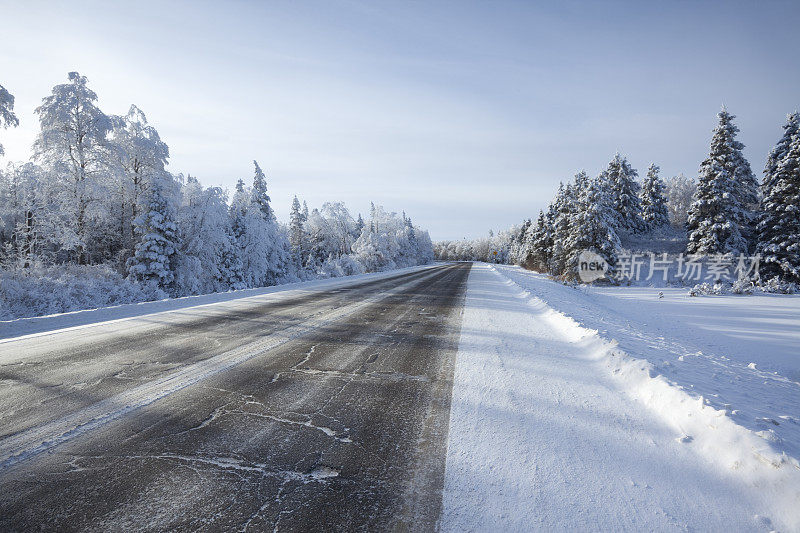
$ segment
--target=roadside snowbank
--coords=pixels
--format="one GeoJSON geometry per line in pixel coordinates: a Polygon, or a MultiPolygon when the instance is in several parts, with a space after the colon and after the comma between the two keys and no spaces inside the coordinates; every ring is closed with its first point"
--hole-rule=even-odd
{"type": "Polygon", "coordinates": [[[305,291],[339,288],[361,281],[369,281],[382,279],[410,272],[431,268],[436,265],[425,265],[388,271],[335,278],[292,283],[267,287],[208,294],[98,308],[44,316],[18,319],[0,322],[0,339],[7,339],[68,328],[91,326],[98,323],[121,320],[180,309],[196,307],[246,298],[258,297],[278,293],[282,297],[290,297],[305,291]]]}
{"type": "MultiPolygon", "coordinates": [[[[626,355],[620,347],[555,310],[491,266],[475,264],[470,277],[455,375],[443,509],[443,530],[622,530],[719,530],[726,528],[745,530],[797,529],[800,473],[792,459],[776,452],[761,438],[667,381],[646,361],[626,355]],[[619,389],[641,401],[633,402],[619,389]]],[[[560,286],[576,294],[570,299],[565,296],[559,303],[583,306],[580,291],[560,286]]],[[[535,292],[540,278],[528,282],[535,292]]]]}
{"type": "Polygon", "coordinates": [[[792,375],[800,369],[800,298],[767,295],[744,298],[733,296],[699,302],[681,290],[663,291],[665,296],[638,288],[571,288],[516,267],[491,267],[535,306],[547,306],[552,326],[573,335],[573,340],[610,370],[619,388],[646,406],[676,431],[676,438],[720,469],[733,472],[736,478],[758,493],[762,504],[771,508],[773,516],[792,530],[800,529],[800,461],[800,421],[797,410],[800,405],[800,383],[777,372],[760,370],[753,360],[766,367],[779,368],[792,375]]]}

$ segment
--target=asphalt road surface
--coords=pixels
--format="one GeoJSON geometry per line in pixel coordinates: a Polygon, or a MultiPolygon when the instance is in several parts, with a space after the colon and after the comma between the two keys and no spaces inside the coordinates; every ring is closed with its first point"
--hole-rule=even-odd
{"type": "Polygon", "coordinates": [[[469,264],[444,265],[334,289],[267,295],[0,342],[0,531],[60,530],[182,530],[271,531],[434,530],[439,519],[453,373],[469,264]]]}

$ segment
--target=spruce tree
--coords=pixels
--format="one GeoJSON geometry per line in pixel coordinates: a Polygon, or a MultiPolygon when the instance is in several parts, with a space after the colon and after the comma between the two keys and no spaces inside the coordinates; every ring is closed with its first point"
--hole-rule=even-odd
{"type": "Polygon", "coordinates": [[[538,272],[542,273],[547,271],[550,260],[550,252],[552,245],[552,238],[551,229],[544,213],[540,211],[539,216],[535,225],[529,233],[529,237],[527,245],[529,251],[529,268],[538,272]]]}
{"type": "Polygon", "coordinates": [[[613,274],[617,261],[617,251],[620,247],[619,238],[614,229],[614,216],[609,204],[609,199],[605,197],[605,189],[601,178],[590,180],[583,171],[576,177],[579,193],[577,200],[578,207],[575,212],[570,225],[570,234],[567,244],[568,256],[567,269],[565,273],[568,279],[578,280],[578,261],[580,254],[584,251],[590,251],[602,257],[608,265],[607,275],[613,274]]]}
{"type": "Polygon", "coordinates": [[[742,155],[743,144],[735,140],[738,129],[732,122],[733,116],[724,109],[718,114],[719,122],[712,135],[709,157],[701,163],[695,200],[690,208],[687,226],[689,236],[688,253],[702,255],[747,253],[749,248],[747,238],[749,234],[752,217],[751,204],[757,200],[757,185],[749,165],[742,155]]]}
{"type": "Polygon", "coordinates": [[[780,231],[776,231],[776,214],[774,210],[779,204],[775,203],[780,199],[773,195],[772,190],[776,180],[779,166],[783,161],[789,151],[793,137],[800,132],[800,114],[795,112],[788,115],[786,124],[783,126],[784,134],[768,156],[764,171],[764,176],[761,189],[763,196],[759,211],[759,220],[756,231],[757,237],[757,243],[756,252],[765,258],[770,255],[770,261],[762,261],[761,266],[761,274],[766,277],[771,277],[783,274],[775,255],[767,251],[766,248],[773,245],[781,239],[780,231]]]}
{"type": "Polygon", "coordinates": [[[148,195],[147,208],[134,222],[136,232],[140,239],[136,245],[134,255],[128,261],[128,272],[131,277],[140,282],[154,282],[163,290],[170,292],[175,278],[175,270],[179,241],[174,204],[168,193],[166,178],[153,180],[148,195]]]}
{"type": "Polygon", "coordinates": [[[290,213],[289,234],[289,238],[293,251],[297,254],[301,251],[303,238],[303,215],[302,215],[300,203],[296,195],[293,200],[290,213]]]}
{"type": "Polygon", "coordinates": [[[604,190],[603,194],[607,199],[608,207],[613,213],[612,221],[614,229],[633,232],[643,231],[645,227],[641,213],[642,209],[639,198],[640,185],[636,180],[638,173],[629,163],[626,158],[617,153],[609,163],[608,167],[600,176],[598,186],[604,190]]]}
{"type": "Polygon", "coordinates": [[[769,178],[770,188],[762,203],[763,214],[759,227],[760,241],[757,249],[762,256],[762,272],[769,276],[777,274],[789,281],[800,282],[800,132],[795,131],[782,158],[774,163],[774,172],[769,178]]]}
{"type": "Polygon", "coordinates": [[[568,260],[567,255],[567,242],[570,232],[570,223],[573,213],[575,200],[573,188],[570,183],[565,187],[561,183],[559,189],[553,203],[554,216],[553,229],[553,244],[551,258],[550,272],[555,276],[561,275],[565,272],[568,260]]]}
{"type": "Polygon", "coordinates": [[[764,178],[762,182],[761,191],[764,197],[768,196],[770,192],[778,166],[788,152],[791,142],[792,137],[800,131],[800,113],[796,112],[787,115],[787,122],[783,127],[784,131],[783,135],[774,148],[769,153],[765,167],[764,174],[764,178]]]}
{"type": "Polygon", "coordinates": [[[642,208],[642,218],[647,229],[650,230],[664,226],[669,225],[669,216],[666,197],[665,196],[665,185],[658,175],[659,171],[659,167],[652,163],[649,168],[641,190],[640,200],[642,208]]]}
{"type": "Polygon", "coordinates": [[[258,206],[266,220],[274,222],[276,218],[270,206],[270,198],[267,193],[267,189],[266,178],[264,173],[256,161],[254,159],[255,173],[253,185],[251,192],[251,203],[258,206]]]}

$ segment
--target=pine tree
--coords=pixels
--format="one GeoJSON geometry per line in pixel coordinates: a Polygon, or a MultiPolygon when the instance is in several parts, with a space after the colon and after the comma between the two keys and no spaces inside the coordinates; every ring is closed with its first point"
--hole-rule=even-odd
{"type": "Polygon", "coordinates": [[[304,229],[303,228],[303,215],[302,215],[300,203],[296,195],[293,200],[290,213],[289,234],[289,238],[293,251],[296,255],[300,254],[302,249],[304,229]]]}
{"type": "Polygon", "coordinates": [[[154,282],[163,290],[170,292],[175,278],[176,257],[179,247],[178,227],[175,221],[175,209],[167,187],[167,177],[153,181],[148,194],[147,209],[134,221],[136,232],[141,238],[136,245],[133,257],[128,260],[128,272],[131,277],[140,282],[154,282]]]}
{"type": "Polygon", "coordinates": [[[628,231],[635,232],[642,231],[646,228],[641,215],[642,209],[639,198],[640,185],[636,180],[638,172],[632,168],[626,158],[617,153],[610,162],[606,170],[601,173],[598,186],[604,190],[603,196],[607,197],[608,206],[613,214],[613,226],[616,231],[628,231]]]}
{"type": "Polygon", "coordinates": [[[552,245],[552,238],[551,229],[544,214],[541,210],[536,223],[529,232],[526,246],[529,251],[529,263],[528,268],[536,271],[542,273],[547,271],[550,260],[550,252],[552,245]]]}
{"type": "Polygon", "coordinates": [[[765,167],[761,190],[763,195],[763,199],[759,211],[759,220],[756,231],[757,237],[757,245],[756,252],[765,258],[770,257],[769,261],[763,261],[761,265],[761,272],[763,276],[770,277],[783,274],[779,264],[778,256],[767,251],[767,247],[773,246],[782,239],[781,231],[776,229],[776,210],[780,205],[780,198],[774,196],[772,192],[776,181],[779,167],[789,151],[793,137],[800,132],[800,114],[795,112],[787,116],[787,123],[783,126],[784,132],[782,137],[770,152],[765,167]]]}
{"type": "Polygon", "coordinates": [[[665,194],[665,185],[658,175],[659,171],[659,167],[652,163],[649,168],[641,190],[640,200],[642,208],[642,218],[648,230],[655,229],[669,224],[669,216],[665,194]]]}
{"type": "Polygon", "coordinates": [[[787,115],[787,123],[783,126],[784,132],[782,137],[770,152],[767,159],[764,172],[764,178],[762,182],[761,191],[764,197],[768,196],[771,190],[777,168],[788,152],[791,142],[792,137],[800,131],[800,113],[796,112],[787,115]]]}
{"type": "Polygon", "coordinates": [[[762,203],[763,214],[758,228],[760,239],[757,249],[762,256],[762,272],[768,276],[778,274],[789,281],[800,282],[800,132],[796,131],[791,137],[782,158],[767,168],[774,171],[766,180],[771,184],[762,203]]]}
{"type": "Polygon", "coordinates": [[[559,185],[559,189],[553,202],[554,219],[553,224],[553,244],[551,258],[550,273],[555,276],[562,275],[566,271],[568,259],[567,254],[567,243],[570,233],[570,225],[575,208],[575,196],[572,184],[569,184],[564,188],[563,183],[559,185]]]}
{"type": "Polygon", "coordinates": [[[258,206],[266,220],[274,222],[276,218],[270,206],[270,198],[267,193],[267,189],[266,178],[264,173],[256,161],[254,159],[255,173],[254,180],[251,192],[251,203],[258,206]]]}
{"type": "Polygon", "coordinates": [[[578,280],[578,260],[581,253],[585,251],[590,251],[602,257],[608,265],[607,275],[613,274],[617,261],[617,251],[620,247],[619,238],[614,229],[614,218],[613,213],[609,207],[610,201],[605,197],[605,188],[600,178],[591,181],[582,171],[576,178],[576,187],[578,191],[577,206],[570,224],[570,234],[567,241],[568,259],[566,277],[573,280],[578,280]]]}
{"type": "Polygon", "coordinates": [[[738,129],[732,122],[733,116],[724,109],[718,114],[719,122],[712,135],[709,157],[701,163],[695,200],[690,209],[687,225],[689,236],[688,253],[702,255],[747,253],[749,248],[747,240],[752,218],[751,204],[757,200],[757,185],[749,165],[742,155],[743,144],[735,140],[738,129]]]}

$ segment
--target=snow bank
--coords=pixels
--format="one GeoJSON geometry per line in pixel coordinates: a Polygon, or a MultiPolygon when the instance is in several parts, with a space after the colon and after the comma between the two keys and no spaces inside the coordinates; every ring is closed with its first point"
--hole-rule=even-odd
{"type": "MultiPolygon", "coordinates": [[[[594,292],[563,286],[532,273],[511,267],[491,267],[510,286],[514,287],[551,327],[609,369],[618,387],[655,413],[675,431],[675,438],[722,471],[730,472],[753,491],[761,505],[771,510],[772,520],[792,530],[800,529],[800,465],[798,458],[800,435],[797,409],[800,404],[800,384],[777,374],[769,374],[721,355],[709,356],[700,351],[687,351],[686,326],[649,313],[650,308],[630,297],[623,300],[627,313],[621,317],[608,298],[598,298],[594,292]],[[551,308],[548,304],[580,317],[582,323],[551,308]],[[702,362],[676,371],[690,357],[702,362]],[[647,326],[650,321],[658,322],[660,329],[655,333],[647,326]],[[763,417],[765,407],[780,414],[763,417]],[[672,339],[663,331],[671,325],[672,339]],[[776,432],[783,424],[783,439],[776,432]],[[745,427],[742,422],[749,422],[752,428],[745,427]]],[[[764,323],[772,321],[783,327],[783,321],[798,317],[799,300],[795,300],[784,318],[767,311],[764,323]]],[[[753,298],[739,301],[751,316],[759,313],[753,298]]],[[[762,343],[761,351],[768,360],[772,346],[762,343]]],[[[717,328],[714,338],[717,342],[726,335],[717,328]]],[[[621,299],[626,288],[613,288],[621,299]]],[[[795,357],[799,346],[795,337],[792,341],[795,357]]],[[[783,347],[775,346],[775,352],[781,352],[783,347]]],[[[661,300],[653,294],[652,301],[661,300]]]]}
{"type": "Polygon", "coordinates": [[[609,345],[485,266],[475,264],[469,278],[453,387],[441,527],[443,531],[606,531],[764,530],[772,527],[770,507],[764,503],[729,470],[714,468],[688,445],[675,439],[679,434],[639,402],[630,401],[603,364],[609,345]]]}

